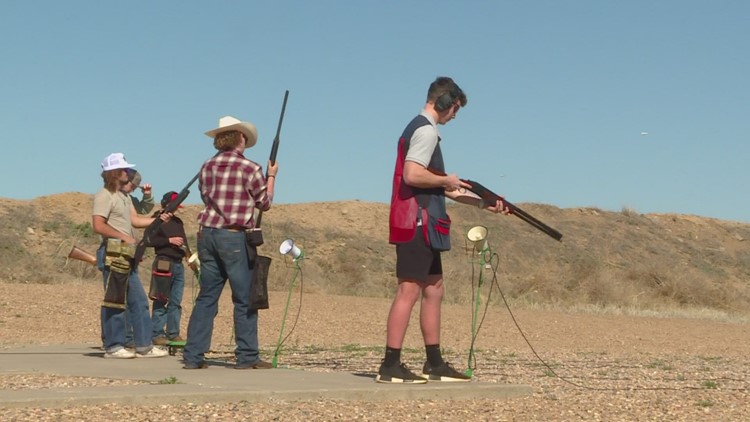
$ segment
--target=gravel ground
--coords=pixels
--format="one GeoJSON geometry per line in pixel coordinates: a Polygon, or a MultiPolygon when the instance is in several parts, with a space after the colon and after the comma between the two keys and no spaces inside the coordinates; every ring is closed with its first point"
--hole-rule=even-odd
{"type": "MultiPolygon", "coordinates": [[[[747,357],[750,328],[747,323],[684,318],[664,318],[574,313],[538,310],[513,310],[523,335],[503,305],[492,305],[476,340],[476,379],[481,381],[532,385],[533,395],[508,400],[334,401],[283,402],[163,405],[158,408],[117,404],[49,409],[31,407],[0,410],[0,420],[76,421],[83,420],[258,420],[458,420],[625,420],[630,421],[699,420],[737,421],[750,419],[750,361],[747,357]]],[[[312,371],[375,372],[379,364],[385,336],[384,325],[390,301],[379,299],[304,294],[293,296],[284,334],[293,327],[295,314],[301,309],[300,317],[279,358],[280,365],[312,371]]],[[[98,306],[101,287],[94,283],[56,285],[2,284],[3,293],[0,303],[0,337],[3,347],[27,344],[97,343],[99,336],[98,306]]],[[[444,306],[442,344],[447,358],[458,368],[465,370],[471,339],[469,306],[444,306]]],[[[50,374],[0,374],[0,390],[123,385],[142,381],[57,376],[50,374]]],[[[265,356],[269,359],[276,343],[286,301],[286,292],[272,292],[271,309],[261,312],[260,339],[265,356]]],[[[231,303],[226,291],[216,320],[213,347],[216,357],[231,359],[231,303]]],[[[405,344],[405,361],[415,369],[424,361],[417,320],[413,319],[405,344]]],[[[189,315],[191,291],[188,287],[182,327],[186,327],[189,315]]]]}

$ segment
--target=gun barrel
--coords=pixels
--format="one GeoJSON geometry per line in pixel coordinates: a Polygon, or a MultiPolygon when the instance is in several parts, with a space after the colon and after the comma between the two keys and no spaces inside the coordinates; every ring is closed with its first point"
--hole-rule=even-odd
{"type": "MultiPolygon", "coordinates": [[[[160,227],[162,220],[157,217],[149,226],[144,229],[143,236],[136,246],[136,251],[133,260],[136,266],[140,262],[150,241],[150,236],[160,227]]],[[[179,193],[177,197],[173,200],[164,208],[164,212],[173,213],[184,201],[190,193],[189,188],[200,177],[200,172],[198,172],[179,193]]]]}
{"type": "MultiPolygon", "coordinates": [[[[276,158],[280,141],[280,133],[285,113],[285,111],[289,94],[289,90],[286,90],[285,93],[279,120],[275,137],[273,142],[269,160],[272,164],[276,164],[276,158]]],[[[263,243],[261,227],[263,212],[259,210],[255,219],[255,227],[260,230],[255,231],[256,243],[259,245],[263,243]]],[[[268,178],[268,170],[266,170],[266,178],[268,178]]]]}
{"type": "Polygon", "coordinates": [[[518,207],[504,200],[505,203],[508,204],[511,209],[513,214],[556,240],[561,241],[562,237],[562,234],[534,217],[518,207]]]}
{"type": "Polygon", "coordinates": [[[284,117],[287,102],[289,93],[286,89],[285,93],[280,116],[275,137],[273,143],[270,158],[271,163],[275,165],[279,145],[280,141],[280,133],[284,117]]]}
{"type": "Polygon", "coordinates": [[[505,203],[514,215],[556,240],[561,241],[563,235],[557,231],[510,202],[491,191],[476,181],[468,180],[462,180],[472,186],[469,190],[486,200],[493,202],[501,200],[505,203]]]}

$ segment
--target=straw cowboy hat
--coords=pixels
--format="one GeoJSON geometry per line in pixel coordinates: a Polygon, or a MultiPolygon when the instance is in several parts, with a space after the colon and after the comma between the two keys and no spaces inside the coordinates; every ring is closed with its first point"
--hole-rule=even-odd
{"type": "Polygon", "coordinates": [[[254,124],[247,122],[243,122],[231,116],[224,116],[219,119],[219,127],[205,133],[209,137],[213,138],[220,133],[230,131],[238,131],[244,134],[247,139],[246,147],[249,148],[255,145],[257,141],[257,130],[254,124]]]}

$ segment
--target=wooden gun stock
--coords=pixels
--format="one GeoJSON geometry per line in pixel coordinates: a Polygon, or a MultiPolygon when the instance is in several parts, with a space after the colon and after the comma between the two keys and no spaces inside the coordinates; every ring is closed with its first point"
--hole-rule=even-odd
{"type": "MultiPolygon", "coordinates": [[[[493,204],[498,200],[502,200],[505,205],[510,209],[512,214],[538,229],[556,240],[561,241],[563,235],[556,230],[550,227],[504,198],[496,194],[482,185],[478,182],[466,179],[460,179],[471,186],[470,191],[474,193],[484,200],[493,204]]],[[[427,170],[436,175],[441,176],[446,176],[447,174],[428,167],[427,170]]]]}
{"type": "Polygon", "coordinates": [[[71,258],[85,262],[92,265],[97,265],[97,260],[96,256],[85,251],[75,246],[73,246],[69,254],[68,253],[68,258],[71,258]]]}

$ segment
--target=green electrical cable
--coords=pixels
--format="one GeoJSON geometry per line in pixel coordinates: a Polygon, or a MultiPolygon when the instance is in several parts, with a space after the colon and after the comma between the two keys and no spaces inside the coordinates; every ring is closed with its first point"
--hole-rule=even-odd
{"type": "Polygon", "coordinates": [[[272,359],[272,365],[275,369],[278,364],[278,356],[280,352],[283,341],[282,341],[285,324],[289,308],[292,293],[295,283],[296,278],[301,269],[296,259],[294,262],[294,271],[289,290],[288,294],[285,308],[279,333],[279,337],[277,342],[277,346],[275,350],[274,355],[272,359]]]}
{"type": "Polygon", "coordinates": [[[469,376],[473,376],[473,367],[476,366],[476,358],[474,355],[474,344],[477,334],[478,311],[481,300],[480,296],[483,283],[483,270],[486,264],[485,257],[486,254],[491,253],[488,245],[480,253],[480,261],[479,278],[474,300],[474,308],[472,316],[472,332],[471,343],[467,365],[468,365],[468,369],[465,371],[465,375],[469,376]]]}

